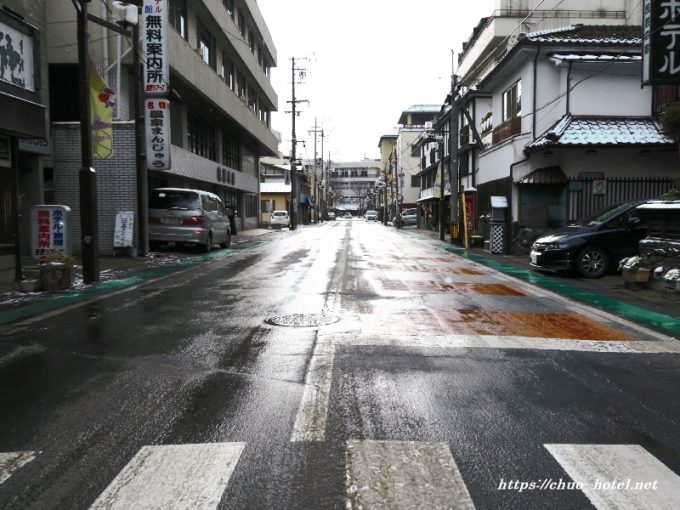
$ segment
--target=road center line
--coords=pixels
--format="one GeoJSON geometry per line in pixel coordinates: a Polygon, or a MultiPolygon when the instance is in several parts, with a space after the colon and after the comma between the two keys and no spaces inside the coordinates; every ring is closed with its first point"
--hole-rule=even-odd
{"type": "Polygon", "coordinates": [[[642,447],[637,445],[546,444],[546,448],[575,482],[582,485],[581,489],[595,507],[601,510],[628,508],[653,508],[657,510],[674,510],[680,507],[680,477],[659,461],[642,447]]]}
{"type": "Polygon", "coordinates": [[[196,444],[149,446],[143,447],[101,494],[90,508],[98,509],[161,508],[168,510],[192,508],[216,509],[246,443],[217,443],[215,444],[196,444]]]}

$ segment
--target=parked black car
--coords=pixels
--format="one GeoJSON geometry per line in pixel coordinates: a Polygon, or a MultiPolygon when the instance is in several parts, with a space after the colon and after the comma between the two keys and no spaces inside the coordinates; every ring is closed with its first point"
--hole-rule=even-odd
{"type": "Polygon", "coordinates": [[[557,229],[549,235],[535,240],[530,255],[531,265],[536,268],[560,271],[576,270],[583,276],[589,278],[598,278],[604,276],[611,267],[615,267],[622,258],[638,254],[639,241],[646,236],[647,228],[644,211],[636,208],[647,201],[644,200],[615,205],[582,220],[578,223],[557,229]]]}

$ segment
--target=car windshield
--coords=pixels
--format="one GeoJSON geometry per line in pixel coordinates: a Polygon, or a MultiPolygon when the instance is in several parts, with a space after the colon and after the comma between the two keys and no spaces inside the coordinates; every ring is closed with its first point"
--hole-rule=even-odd
{"type": "Polygon", "coordinates": [[[618,204],[610,207],[583,219],[577,225],[588,226],[597,226],[605,223],[624,212],[632,206],[629,202],[624,204],[618,204]]]}
{"type": "Polygon", "coordinates": [[[275,212],[274,211],[273,216],[278,217],[282,217],[287,215],[287,213],[283,212],[275,212]]]}
{"type": "Polygon", "coordinates": [[[190,191],[183,191],[179,190],[175,191],[167,190],[162,191],[154,191],[151,195],[149,204],[149,208],[154,209],[196,210],[201,208],[200,203],[200,199],[198,193],[190,191]]]}

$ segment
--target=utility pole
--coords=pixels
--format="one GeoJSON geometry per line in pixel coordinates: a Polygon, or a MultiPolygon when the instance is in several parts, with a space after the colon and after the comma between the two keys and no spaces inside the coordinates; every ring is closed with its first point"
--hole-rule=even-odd
{"type": "MultiPolygon", "coordinates": [[[[319,209],[320,194],[318,165],[317,162],[317,134],[321,132],[323,137],[323,129],[320,130],[318,129],[317,118],[315,117],[314,129],[307,132],[310,134],[314,133],[314,165],[315,187],[315,194],[316,222],[318,225],[320,218],[319,213],[320,207],[319,209]]],[[[322,159],[323,157],[323,144],[322,146],[322,159]]],[[[323,168],[323,162],[322,165],[323,168]]]]}
{"type": "MultiPolygon", "coordinates": [[[[460,238],[458,216],[459,218],[459,190],[460,186],[458,172],[458,138],[459,134],[458,117],[458,113],[459,103],[456,98],[459,89],[458,78],[454,71],[454,52],[452,49],[452,68],[450,97],[451,105],[450,113],[449,148],[449,178],[451,185],[450,208],[451,206],[451,226],[456,225],[456,232],[458,238],[460,238]]],[[[454,229],[451,227],[451,236],[450,243],[454,244],[454,229]]]]}
{"type": "Polygon", "coordinates": [[[445,197],[444,154],[444,146],[443,139],[438,143],[439,157],[440,187],[439,215],[440,229],[439,238],[442,242],[445,238],[445,229],[446,223],[444,218],[445,208],[445,197]]]}
{"type": "Polygon", "coordinates": [[[81,252],[83,271],[83,278],[85,283],[92,283],[99,280],[98,240],[98,225],[96,171],[93,167],[92,142],[90,123],[90,100],[88,58],[88,11],[87,6],[90,0],[80,0],[77,21],[78,62],[79,76],[81,155],[81,166],[79,173],[80,218],[81,226],[81,252]]]}
{"type": "Polygon", "coordinates": [[[291,114],[292,112],[292,124],[291,157],[290,161],[291,173],[291,215],[290,230],[296,229],[297,225],[297,213],[299,200],[297,186],[296,151],[296,117],[298,114],[296,107],[297,103],[308,102],[307,100],[298,100],[295,95],[296,75],[296,71],[299,72],[301,77],[304,77],[305,70],[300,68],[296,68],[295,62],[295,57],[291,58],[292,63],[291,67],[292,87],[292,100],[287,102],[292,105],[291,114]]]}
{"type": "Polygon", "coordinates": [[[322,124],[321,133],[321,182],[322,186],[320,195],[321,203],[320,212],[322,220],[326,219],[326,198],[328,183],[324,169],[324,162],[323,158],[324,150],[324,139],[325,135],[324,130],[322,124]]]}

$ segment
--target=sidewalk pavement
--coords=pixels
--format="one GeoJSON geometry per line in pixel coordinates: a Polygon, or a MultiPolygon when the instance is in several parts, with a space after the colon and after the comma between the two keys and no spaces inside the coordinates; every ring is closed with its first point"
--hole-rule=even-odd
{"type": "MultiPolygon", "coordinates": [[[[465,249],[451,244],[448,236],[440,242],[438,232],[409,226],[400,230],[405,234],[432,241],[438,248],[492,268],[513,277],[642,324],[658,331],[680,338],[680,301],[672,301],[664,298],[660,292],[647,288],[633,290],[625,288],[621,275],[611,274],[599,279],[586,279],[575,276],[539,272],[531,268],[527,256],[505,255],[492,254],[480,248],[465,249]]],[[[25,292],[18,289],[16,285],[0,287],[0,325],[32,316],[73,303],[86,300],[140,283],[144,280],[160,276],[195,266],[208,260],[222,256],[225,250],[217,250],[209,254],[198,254],[192,248],[180,249],[155,251],[150,257],[100,257],[100,282],[90,285],[84,285],[78,264],[72,289],[56,292],[25,292]]],[[[276,231],[268,229],[253,229],[240,232],[232,238],[232,249],[238,249],[240,245],[276,231]]],[[[25,269],[28,277],[38,272],[35,261],[27,259],[25,269]]]]}
{"type": "MultiPolygon", "coordinates": [[[[215,250],[208,254],[200,254],[193,247],[179,248],[164,248],[145,257],[117,256],[99,256],[99,282],[89,285],[84,284],[82,274],[82,265],[79,257],[74,257],[76,261],[72,289],[48,292],[31,290],[39,276],[39,268],[35,260],[28,257],[22,258],[22,267],[26,281],[0,285],[0,325],[35,315],[70,304],[88,299],[139,283],[146,279],[167,274],[197,265],[207,260],[221,256],[224,250],[215,250]]],[[[268,229],[257,228],[242,231],[232,237],[231,249],[239,249],[239,245],[248,242],[275,231],[268,229]]]]}

